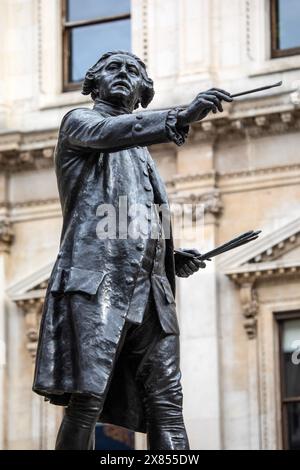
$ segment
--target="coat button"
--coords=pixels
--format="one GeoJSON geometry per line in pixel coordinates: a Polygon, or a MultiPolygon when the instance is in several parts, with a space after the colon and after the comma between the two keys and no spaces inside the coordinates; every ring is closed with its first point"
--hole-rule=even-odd
{"type": "Polygon", "coordinates": [[[151,185],[149,185],[145,184],[144,187],[145,190],[147,191],[151,191],[152,188],[151,185]]]}
{"type": "Polygon", "coordinates": [[[143,128],[144,127],[140,124],[136,124],[134,127],[134,130],[138,132],[140,132],[143,128]]]}
{"type": "Polygon", "coordinates": [[[140,251],[142,251],[144,249],[145,245],[142,243],[140,243],[136,245],[136,248],[140,251]]]}
{"type": "Polygon", "coordinates": [[[144,157],[142,156],[139,157],[140,161],[144,163],[146,161],[144,157]]]}
{"type": "Polygon", "coordinates": [[[140,114],[137,114],[136,117],[136,119],[140,120],[144,117],[140,114]]]}
{"type": "Polygon", "coordinates": [[[150,208],[152,207],[152,202],[151,201],[147,201],[146,204],[147,207],[150,208]]]}
{"type": "Polygon", "coordinates": [[[149,177],[149,175],[147,171],[148,170],[143,170],[143,174],[148,177],[149,177]]]}
{"type": "Polygon", "coordinates": [[[126,284],[132,284],[134,282],[134,278],[132,277],[128,277],[126,280],[126,284]]]}
{"type": "Polygon", "coordinates": [[[60,251],[57,256],[58,259],[60,259],[62,255],[62,252],[60,251]]]}
{"type": "Polygon", "coordinates": [[[129,263],[132,264],[130,265],[134,267],[139,266],[139,261],[137,260],[133,260],[129,263]]]}

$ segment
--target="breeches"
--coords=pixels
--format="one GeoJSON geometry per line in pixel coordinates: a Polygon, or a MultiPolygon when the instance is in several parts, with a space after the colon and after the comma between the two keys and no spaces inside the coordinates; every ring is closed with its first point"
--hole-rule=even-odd
{"type": "MultiPolygon", "coordinates": [[[[137,325],[126,321],[116,353],[116,361],[121,354],[127,356],[135,378],[142,393],[147,425],[148,449],[155,450],[171,449],[178,450],[190,449],[182,415],[182,398],[181,375],[179,365],[179,335],[167,334],[162,330],[155,310],[152,292],[150,293],[142,324],[137,325]]],[[[93,445],[93,438],[94,428],[103,407],[104,398],[81,394],[72,394],[71,398],[58,434],[56,445],[56,449],[91,449],[93,445]]]]}

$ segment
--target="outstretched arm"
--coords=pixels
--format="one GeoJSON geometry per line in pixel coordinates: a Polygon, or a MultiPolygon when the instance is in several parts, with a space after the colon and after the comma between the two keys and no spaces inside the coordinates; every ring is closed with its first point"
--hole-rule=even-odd
{"type": "Polygon", "coordinates": [[[105,117],[95,110],[84,108],[78,108],[66,114],[61,124],[60,135],[62,139],[66,139],[71,147],[92,148],[107,151],[115,151],[137,146],[145,146],[172,141],[181,146],[185,141],[191,123],[203,119],[210,112],[217,113],[218,111],[222,112],[222,100],[229,102],[233,100],[226,91],[217,89],[212,89],[206,92],[198,94],[194,100],[185,108],[174,108],[162,111],[153,111],[105,117]]]}
{"type": "Polygon", "coordinates": [[[115,151],[137,146],[144,146],[172,141],[179,145],[183,144],[188,131],[188,126],[182,126],[177,124],[178,108],[162,111],[154,111],[105,117],[93,110],[82,108],[78,108],[68,113],[63,119],[60,130],[60,137],[67,140],[68,144],[73,147],[79,147],[82,149],[97,149],[105,151],[115,151]]]}

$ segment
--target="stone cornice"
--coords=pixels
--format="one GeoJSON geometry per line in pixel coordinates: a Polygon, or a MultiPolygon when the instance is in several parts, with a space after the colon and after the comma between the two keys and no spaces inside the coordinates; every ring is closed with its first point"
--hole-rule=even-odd
{"type": "Polygon", "coordinates": [[[250,169],[230,172],[225,172],[227,173],[222,172],[218,173],[218,177],[223,179],[244,178],[254,177],[257,178],[258,176],[271,174],[273,177],[275,173],[279,174],[292,171],[300,171],[300,164],[291,164],[289,165],[281,165],[270,167],[266,167],[254,169],[250,169]]]}
{"type": "Polygon", "coordinates": [[[40,206],[56,204],[59,204],[59,199],[57,198],[50,198],[48,199],[43,199],[39,200],[39,199],[36,200],[20,201],[12,203],[6,203],[0,204],[0,207],[5,207],[8,211],[16,209],[27,208],[40,206]]]}
{"type": "Polygon", "coordinates": [[[0,171],[21,171],[29,169],[34,169],[47,168],[53,166],[53,152],[57,139],[57,129],[50,130],[46,130],[27,132],[9,132],[0,134],[0,171]]]}
{"type": "Polygon", "coordinates": [[[196,220],[197,214],[197,210],[200,205],[203,209],[204,213],[209,213],[216,217],[221,215],[223,209],[223,205],[220,196],[220,192],[217,190],[210,190],[212,191],[197,194],[192,192],[188,194],[181,195],[171,194],[170,197],[171,208],[173,204],[177,205],[185,205],[190,206],[193,216],[193,220],[196,220]]]}
{"type": "Polygon", "coordinates": [[[194,182],[198,183],[200,181],[205,181],[214,180],[217,174],[216,170],[212,170],[210,171],[201,173],[197,173],[182,175],[178,174],[173,176],[173,178],[166,181],[166,186],[171,188],[175,186],[178,184],[190,183],[194,182]]]}
{"type": "Polygon", "coordinates": [[[260,279],[270,279],[275,277],[298,276],[300,275],[300,262],[288,262],[281,261],[277,262],[267,262],[251,264],[247,264],[238,268],[226,271],[226,275],[237,284],[241,285],[246,282],[254,282],[260,279]]]}
{"type": "MultiPolygon", "coordinates": [[[[233,185],[246,183],[251,184],[252,179],[258,187],[261,183],[270,180],[275,184],[274,181],[283,179],[300,177],[300,164],[292,164],[290,165],[284,165],[247,170],[243,170],[231,172],[219,172],[212,170],[207,172],[182,175],[174,175],[173,178],[166,180],[165,183],[171,196],[178,186],[181,190],[183,185],[188,188],[192,185],[196,185],[197,187],[206,185],[208,183],[221,189],[221,193],[227,187],[229,188],[233,185]]],[[[48,199],[41,199],[24,201],[20,201],[12,203],[0,203],[0,208],[3,207],[10,211],[19,209],[40,207],[50,205],[59,205],[59,198],[50,198],[48,199]]]]}
{"type": "MultiPolygon", "coordinates": [[[[191,130],[189,138],[190,143],[207,140],[250,138],[258,138],[267,135],[276,135],[281,133],[296,132],[300,130],[300,110],[291,104],[277,105],[272,104],[263,108],[244,109],[241,104],[219,116],[206,119],[191,126],[191,130]]],[[[13,131],[0,133],[0,171],[20,171],[31,169],[50,168],[53,164],[53,151],[56,144],[58,129],[50,129],[35,131],[23,132],[13,131]]],[[[155,146],[157,151],[161,146],[155,146]]],[[[162,147],[169,144],[162,144],[162,147]]]]}
{"type": "Polygon", "coordinates": [[[269,135],[274,135],[291,132],[297,132],[300,128],[300,110],[294,106],[293,105],[277,107],[271,106],[268,108],[258,110],[254,108],[254,112],[231,112],[224,113],[224,115],[198,122],[192,125],[192,131],[189,139],[196,142],[204,140],[212,140],[216,142],[218,140],[229,140],[249,138],[257,138],[269,135]]]}
{"type": "MultiPolygon", "coordinates": [[[[216,191],[221,195],[227,193],[248,191],[284,185],[300,183],[300,164],[293,164],[249,170],[244,170],[225,173],[213,171],[184,175],[176,175],[171,179],[166,181],[166,184],[170,200],[177,202],[191,203],[200,198],[205,194],[211,194],[216,191]]],[[[57,217],[61,217],[61,210],[58,197],[48,199],[21,201],[10,203],[0,203],[0,210],[5,210],[5,214],[13,222],[42,218],[57,217]]]]}
{"type": "Polygon", "coordinates": [[[22,222],[28,220],[37,220],[55,218],[60,218],[62,215],[60,203],[58,198],[49,198],[51,199],[34,200],[12,203],[4,203],[0,204],[0,212],[4,212],[6,217],[13,223],[18,222],[22,222]]]}
{"type": "Polygon", "coordinates": [[[281,165],[270,167],[266,167],[255,169],[251,169],[239,170],[231,172],[219,172],[212,170],[208,172],[188,174],[184,175],[177,174],[171,179],[166,181],[166,185],[172,186],[177,183],[186,183],[197,182],[205,180],[209,180],[215,178],[219,181],[220,180],[229,180],[236,179],[257,177],[263,175],[270,175],[279,174],[290,172],[300,172],[300,164],[292,164],[290,165],[281,165]]]}
{"type": "Polygon", "coordinates": [[[255,169],[240,170],[232,172],[219,172],[212,170],[207,172],[173,176],[173,178],[166,181],[166,185],[170,193],[187,189],[211,186],[220,188],[221,193],[246,191],[289,184],[296,184],[300,183],[300,164],[293,164],[289,165],[280,165],[272,167],[267,167],[255,169]]]}

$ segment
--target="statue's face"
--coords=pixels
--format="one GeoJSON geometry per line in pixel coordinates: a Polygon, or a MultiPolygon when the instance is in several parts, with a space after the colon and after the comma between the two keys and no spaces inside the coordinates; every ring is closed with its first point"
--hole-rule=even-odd
{"type": "Polygon", "coordinates": [[[108,58],[101,71],[98,72],[96,80],[97,87],[99,91],[99,98],[112,102],[116,104],[124,105],[133,109],[136,102],[140,100],[143,81],[139,65],[134,58],[121,54],[117,54],[108,58]]]}

